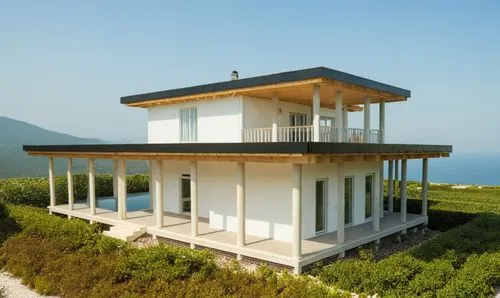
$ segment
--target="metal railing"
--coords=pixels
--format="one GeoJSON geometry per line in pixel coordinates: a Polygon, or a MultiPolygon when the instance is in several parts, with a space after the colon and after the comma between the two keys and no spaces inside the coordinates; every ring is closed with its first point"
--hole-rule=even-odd
{"type": "Polygon", "coordinates": [[[272,128],[251,128],[249,129],[244,129],[242,133],[243,139],[242,141],[246,143],[265,142],[272,142],[272,128]]]}
{"type": "Polygon", "coordinates": [[[288,127],[278,127],[278,142],[311,142],[313,139],[313,126],[290,126],[288,127]]]}
{"type": "MultiPolygon", "coordinates": [[[[369,130],[366,137],[364,129],[350,128],[343,128],[341,142],[352,143],[374,143],[378,144],[381,143],[381,134],[379,130],[369,130]]],[[[338,133],[339,129],[332,127],[320,127],[320,142],[338,142],[338,133]]]]}

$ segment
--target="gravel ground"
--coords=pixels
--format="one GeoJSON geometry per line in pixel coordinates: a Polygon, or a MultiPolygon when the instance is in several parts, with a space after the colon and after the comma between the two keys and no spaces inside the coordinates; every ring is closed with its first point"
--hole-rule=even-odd
{"type": "MultiPolygon", "coordinates": [[[[32,290],[22,284],[20,280],[11,276],[5,272],[0,272],[0,288],[3,288],[4,292],[3,293],[6,298],[36,298],[40,297],[51,298],[48,296],[43,296],[36,293],[32,290]]],[[[53,298],[57,298],[58,297],[50,296],[53,298]]]]}

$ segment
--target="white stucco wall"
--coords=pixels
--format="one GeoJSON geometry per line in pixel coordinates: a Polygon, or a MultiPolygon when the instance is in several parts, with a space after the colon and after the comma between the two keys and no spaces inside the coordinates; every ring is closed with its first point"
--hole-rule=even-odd
{"type": "MultiPolygon", "coordinates": [[[[243,106],[244,114],[243,118],[244,128],[263,128],[272,126],[274,108],[274,104],[271,100],[261,99],[244,96],[243,99],[243,106]]],[[[278,119],[278,126],[289,126],[289,113],[303,113],[309,115],[309,121],[312,121],[312,106],[303,105],[280,101],[278,104],[280,111],[278,119]]],[[[325,116],[334,117],[335,113],[333,109],[320,108],[320,115],[325,116]]]]}
{"type": "Polygon", "coordinates": [[[180,123],[179,117],[181,108],[197,107],[198,125],[198,142],[202,143],[219,142],[240,142],[241,138],[242,122],[242,105],[241,98],[239,97],[223,98],[212,100],[198,101],[162,106],[156,106],[148,109],[148,143],[179,143],[180,123]]]}
{"type": "MultiPolygon", "coordinates": [[[[292,164],[246,163],[246,234],[292,242],[292,164]]],[[[208,219],[212,228],[221,229],[237,232],[236,212],[236,184],[237,170],[236,163],[220,162],[198,162],[198,172],[199,216],[208,219]]],[[[304,239],[315,236],[315,180],[324,178],[328,179],[327,226],[327,232],[336,231],[337,199],[337,180],[336,176],[337,168],[336,163],[327,165],[304,165],[302,177],[302,235],[304,239]]],[[[353,205],[354,225],[365,223],[364,212],[365,174],[375,173],[375,181],[378,186],[378,162],[351,162],[345,164],[345,176],[354,176],[355,199],[353,205]]],[[[180,191],[182,174],[189,174],[189,163],[177,161],[164,161],[164,205],[165,211],[179,213],[181,196],[180,191]]]]}

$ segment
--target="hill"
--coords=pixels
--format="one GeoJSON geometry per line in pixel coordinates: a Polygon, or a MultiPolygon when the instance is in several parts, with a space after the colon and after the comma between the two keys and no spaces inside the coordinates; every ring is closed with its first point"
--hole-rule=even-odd
{"type": "MultiPolygon", "coordinates": [[[[28,156],[22,149],[23,144],[37,145],[42,144],[52,145],[63,144],[102,144],[107,142],[98,139],[86,138],[80,138],[67,134],[51,131],[29,123],[5,117],[0,116],[0,178],[44,176],[48,175],[48,167],[47,158],[28,156]]],[[[127,163],[129,173],[147,172],[147,166],[145,162],[139,161],[133,161],[127,163]]],[[[100,173],[110,173],[112,170],[112,161],[98,160],[96,163],[96,171],[100,173]]],[[[56,175],[64,175],[66,170],[66,159],[55,159],[55,171],[56,175]]],[[[86,171],[86,161],[82,159],[74,159],[74,173],[86,171]]]]}

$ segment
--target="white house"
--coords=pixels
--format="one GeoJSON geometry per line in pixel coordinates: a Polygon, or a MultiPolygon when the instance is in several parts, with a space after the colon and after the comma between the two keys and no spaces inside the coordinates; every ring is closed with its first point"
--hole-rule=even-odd
{"type": "Polygon", "coordinates": [[[23,146],[30,155],[48,156],[51,197],[49,211],[112,225],[108,235],[129,240],[146,233],[193,247],[206,247],[233,255],[239,259],[255,259],[294,268],[297,273],[305,266],[326,258],[342,254],[349,249],[427,223],[427,158],[448,157],[452,150],[451,146],[394,144],[385,144],[385,106],[389,103],[408,100],[410,91],[327,68],[320,67],[238,80],[236,72],[230,81],[123,97],[120,103],[148,110],[148,144],[23,146]],[[151,188],[151,210],[127,212],[126,185],[126,160],[146,160],[150,162],[151,188]],[[94,185],[94,159],[113,159],[115,163],[115,192],[118,202],[118,212],[96,208],[94,185]],[[406,176],[408,159],[423,159],[422,214],[406,214],[406,176]],[[87,158],[89,166],[89,205],[74,204],[72,188],[72,158],[87,158]],[[68,158],[68,204],[56,206],[53,179],[53,161],[55,157],[68,158]],[[401,213],[393,212],[393,191],[394,171],[401,173],[401,213]],[[364,127],[350,128],[348,119],[351,112],[364,113],[364,127]],[[383,168],[387,160],[389,187],[386,203],[383,198],[383,168]],[[372,105],[378,105],[379,127],[370,127],[372,105]]]}

